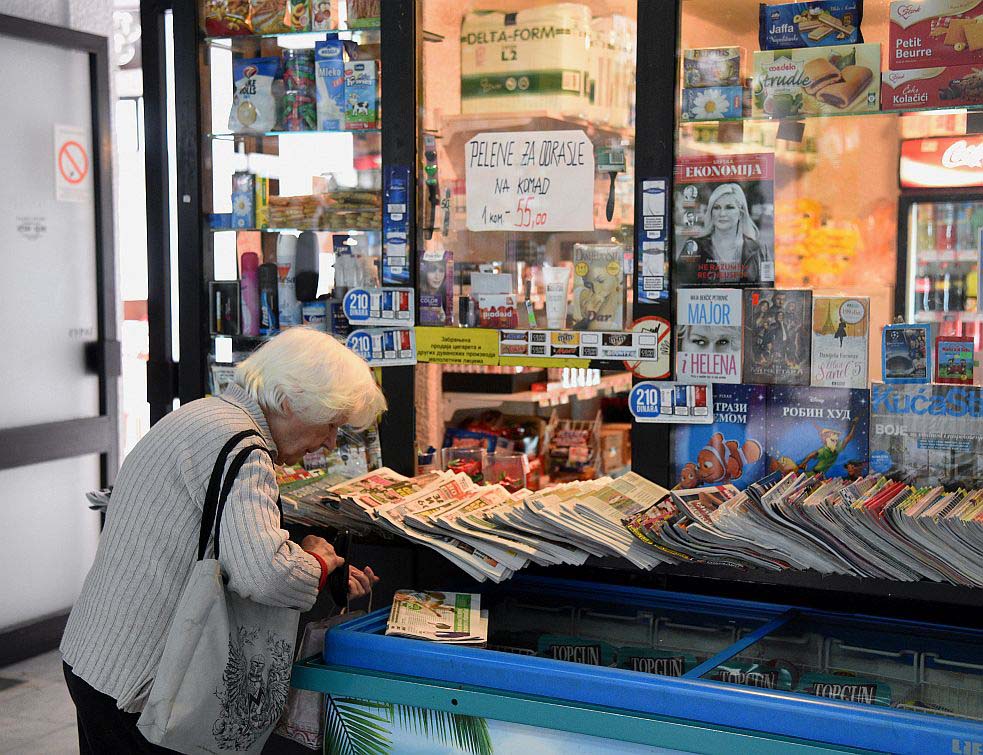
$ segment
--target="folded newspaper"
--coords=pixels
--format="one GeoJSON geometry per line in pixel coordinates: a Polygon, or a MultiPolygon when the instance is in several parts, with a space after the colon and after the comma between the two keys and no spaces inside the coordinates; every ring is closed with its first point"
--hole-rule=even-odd
{"type": "Polygon", "coordinates": [[[488,635],[488,613],[480,609],[480,594],[427,591],[398,590],[395,594],[385,634],[442,643],[476,645],[486,644],[488,635]]]}

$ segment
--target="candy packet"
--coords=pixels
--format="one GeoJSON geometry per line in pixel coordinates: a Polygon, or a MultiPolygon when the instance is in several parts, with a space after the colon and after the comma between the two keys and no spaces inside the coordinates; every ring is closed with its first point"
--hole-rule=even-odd
{"type": "Polygon", "coordinates": [[[202,7],[202,16],[205,34],[209,36],[228,36],[249,34],[251,30],[249,23],[249,13],[250,9],[249,0],[204,0],[202,7]]]}
{"type": "Polygon", "coordinates": [[[275,129],[277,110],[273,90],[273,84],[279,68],[279,59],[274,57],[237,59],[233,61],[234,81],[234,97],[229,120],[229,127],[232,132],[238,133],[247,132],[261,133],[275,129]]]}

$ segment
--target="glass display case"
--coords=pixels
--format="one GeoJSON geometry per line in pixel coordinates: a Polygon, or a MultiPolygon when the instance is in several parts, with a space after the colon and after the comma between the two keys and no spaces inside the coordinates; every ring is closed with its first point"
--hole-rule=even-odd
{"type": "Polygon", "coordinates": [[[417,441],[421,450],[466,443],[459,430],[502,430],[504,426],[525,420],[537,442],[519,445],[528,455],[530,487],[537,488],[566,474],[587,479],[627,467],[621,441],[605,465],[600,458],[600,428],[583,447],[583,458],[554,466],[548,454],[552,427],[576,422],[593,428],[600,411],[609,422],[626,421],[602,410],[612,394],[628,392],[633,340],[631,333],[634,268],[636,3],[620,0],[567,4],[427,0],[417,4],[425,34],[419,60],[420,91],[418,211],[416,242],[419,353],[426,365],[418,368],[417,441]]]}
{"type": "Polygon", "coordinates": [[[380,17],[351,18],[345,4],[328,4],[311,14],[307,3],[292,6],[298,17],[283,16],[285,7],[270,3],[266,13],[251,12],[245,29],[233,17],[233,6],[205,4],[201,9],[204,34],[201,71],[204,182],[203,211],[207,219],[206,250],[212,272],[209,290],[213,375],[221,375],[221,367],[283,329],[307,324],[345,339],[351,329],[341,304],[348,289],[374,289],[380,287],[382,212],[380,17]],[[326,30],[312,33],[312,25],[326,30]]]}
{"type": "Polygon", "coordinates": [[[590,583],[520,577],[482,594],[482,608],[488,607],[489,639],[487,648],[465,648],[385,636],[387,609],[337,627],[326,636],[324,655],[295,666],[294,685],[329,692],[327,737],[346,728],[355,694],[368,706],[423,709],[394,716],[380,733],[391,742],[384,752],[434,747],[439,736],[398,722],[435,715],[466,716],[488,736],[488,752],[507,751],[520,735],[530,748],[557,741],[616,752],[649,752],[654,745],[676,752],[827,752],[962,753],[983,735],[983,661],[979,633],[949,627],[794,609],[788,607],[590,583]]]}

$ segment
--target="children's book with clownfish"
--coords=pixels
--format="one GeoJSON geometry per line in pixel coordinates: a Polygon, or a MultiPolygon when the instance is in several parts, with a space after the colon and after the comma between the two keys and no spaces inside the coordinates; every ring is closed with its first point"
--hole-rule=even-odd
{"type": "Polygon", "coordinates": [[[766,474],[766,386],[731,384],[713,384],[714,423],[704,425],[679,425],[673,429],[673,485],[685,489],[715,485],[731,484],[741,490],[766,474]]]}

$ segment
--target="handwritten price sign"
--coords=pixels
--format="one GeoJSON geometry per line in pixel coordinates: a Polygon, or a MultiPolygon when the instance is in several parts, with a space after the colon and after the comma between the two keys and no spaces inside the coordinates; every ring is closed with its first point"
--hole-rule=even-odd
{"type": "Polygon", "coordinates": [[[595,168],[593,145],[582,130],[557,131],[481,133],[465,145],[467,213],[467,228],[472,231],[594,231],[593,215],[595,168]]]}

